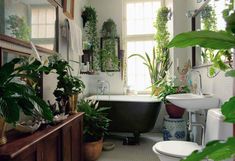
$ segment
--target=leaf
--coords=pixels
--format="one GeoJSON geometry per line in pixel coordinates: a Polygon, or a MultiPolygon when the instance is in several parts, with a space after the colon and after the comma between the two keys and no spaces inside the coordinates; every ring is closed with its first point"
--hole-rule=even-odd
{"type": "Polygon", "coordinates": [[[22,110],[24,114],[29,116],[33,115],[33,111],[35,107],[34,106],[30,101],[31,100],[29,100],[25,98],[20,98],[18,101],[18,103],[22,110]]]}
{"type": "Polygon", "coordinates": [[[231,71],[227,71],[225,74],[226,77],[235,77],[235,70],[229,70],[231,71]]]}
{"type": "Polygon", "coordinates": [[[6,104],[7,105],[3,107],[2,110],[4,117],[6,122],[10,123],[14,123],[19,120],[19,107],[16,101],[16,99],[12,98],[5,98],[6,104]]]}
{"type": "Polygon", "coordinates": [[[235,123],[235,95],[233,98],[232,96],[229,100],[229,101],[226,102],[222,105],[221,110],[222,114],[225,116],[225,120],[226,122],[235,123]]]}
{"type": "Polygon", "coordinates": [[[195,151],[189,156],[185,159],[181,160],[184,161],[199,161],[204,159],[207,158],[211,159],[215,161],[221,161],[229,158],[233,158],[235,155],[235,137],[229,137],[225,142],[223,141],[213,141],[208,143],[205,148],[201,151],[195,151]]]}
{"type": "Polygon", "coordinates": [[[229,33],[222,31],[217,32],[213,31],[209,31],[203,30],[205,31],[198,31],[188,32],[182,33],[173,38],[169,44],[168,43],[168,47],[177,47],[182,48],[190,46],[194,46],[198,45],[205,48],[218,49],[230,49],[235,47],[235,37],[230,33],[229,33]]]}

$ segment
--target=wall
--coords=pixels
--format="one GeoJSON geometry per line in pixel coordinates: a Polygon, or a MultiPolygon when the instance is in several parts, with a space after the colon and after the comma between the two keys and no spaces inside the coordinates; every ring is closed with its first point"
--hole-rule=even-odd
{"type": "MultiPolygon", "coordinates": [[[[103,22],[110,18],[112,18],[115,22],[117,26],[117,31],[121,41],[120,45],[122,50],[123,45],[123,41],[122,32],[123,34],[122,27],[123,26],[122,19],[123,15],[122,14],[122,0],[88,0],[88,4],[95,8],[97,12],[98,20],[97,26],[99,35],[100,38],[100,33],[102,26],[103,22]]],[[[97,90],[96,86],[98,80],[105,80],[109,81],[111,85],[110,89],[110,93],[113,94],[122,94],[123,90],[124,82],[121,77],[121,72],[112,72],[108,73],[100,72],[99,74],[91,76],[87,76],[89,77],[89,88],[90,86],[89,93],[91,94],[95,94],[97,90]]]]}
{"type": "MultiPolygon", "coordinates": [[[[57,83],[56,76],[57,78],[56,74],[50,74],[49,76],[45,76],[44,79],[44,100],[50,100],[52,103],[55,102],[55,98],[53,94],[54,89],[56,88],[57,83]]],[[[82,27],[82,20],[81,15],[83,6],[88,2],[85,0],[75,0],[74,15],[74,22],[78,24],[79,27],[82,27]]],[[[67,60],[67,40],[63,37],[61,36],[61,32],[59,32],[59,52],[65,60],[66,58],[67,60]]],[[[79,75],[79,64],[70,62],[70,64],[74,69],[75,70],[74,75],[77,75],[81,77],[81,78],[84,82],[86,86],[86,90],[84,91],[84,95],[87,95],[89,90],[89,81],[87,76],[83,75],[79,75]]],[[[60,28],[64,23],[64,21],[66,17],[63,13],[63,11],[61,7],[59,10],[59,26],[60,31],[62,29],[60,28]]],[[[79,59],[75,59],[74,61],[79,61],[79,59]]]]}

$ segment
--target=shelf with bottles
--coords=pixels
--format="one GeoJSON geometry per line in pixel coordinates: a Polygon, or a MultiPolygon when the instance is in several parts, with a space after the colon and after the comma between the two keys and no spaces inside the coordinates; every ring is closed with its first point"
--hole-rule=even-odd
{"type": "Polygon", "coordinates": [[[83,74],[94,74],[93,69],[93,51],[91,50],[83,50],[84,55],[82,57],[82,62],[80,68],[80,73],[83,74]]]}

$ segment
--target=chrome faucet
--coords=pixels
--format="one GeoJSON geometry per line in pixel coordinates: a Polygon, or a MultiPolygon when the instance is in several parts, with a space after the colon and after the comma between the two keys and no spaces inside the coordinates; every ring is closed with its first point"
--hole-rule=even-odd
{"type": "Polygon", "coordinates": [[[203,95],[202,88],[202,80],[201,73],[199,71],[195,71],[198,73],[199,77],[199,81],[200,87],[199,85],[199,90],[198,94],[201,95],[203,95]]]}
{"type": "Polygon", "coordinates": [[[104,95],[106,90],[108,90],[108,96],[110,93],[110,85],[109,81],[105,80],[98,80],[97,83],[97,94],[99,94],[104,95]]]}

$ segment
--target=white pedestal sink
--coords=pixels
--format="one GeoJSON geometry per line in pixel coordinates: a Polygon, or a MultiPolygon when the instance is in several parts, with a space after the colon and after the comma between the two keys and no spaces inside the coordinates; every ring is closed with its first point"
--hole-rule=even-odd
{"type": "Polygon", "coordinates": [[[204,110],[212,108],[218,108],[219,106],[219,99],[215,97],[212,95],[199,95],[191,93],[186,93],[182,94],[175,94],[169,95],[165,98],[173,104],[180,107],[185,109],[190,112],[194,112],[200,110],[204,110]]]}

